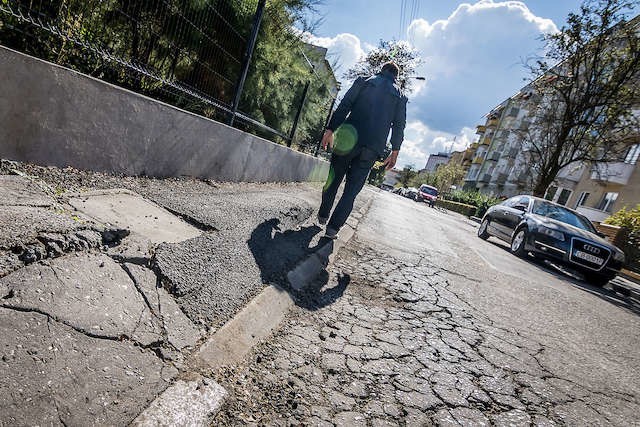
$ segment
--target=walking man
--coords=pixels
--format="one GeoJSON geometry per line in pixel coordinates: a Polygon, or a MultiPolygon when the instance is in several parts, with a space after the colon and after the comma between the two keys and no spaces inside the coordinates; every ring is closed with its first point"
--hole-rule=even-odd
{"type": "Polygon", "coordinates": [[[359,77],[347,92],[332,116],[322,139],[322,148],[333,147],[329,175],[322,194],[322,200],[318,215],[319,224],[327,224],[325,237],[334,239],[352,211],[355,198],[362,189],[369,172],[375,161],[384,155],[390,128],[392,130],[391,139],[392,152],[384,161],[386,170],[392,169],[395,165],[404,134],[407,98],[403,96],[395,82],[399,73],[399,67],[391,62],[384,64],[380,73],[368,78],[359,77]],[[331,209],[335,200],[338,188],[346,176],[346,180],[343,194],[331,215],[331,209]],[[334,132],[336,133],[336,146],[333,148],[334,132]]]}

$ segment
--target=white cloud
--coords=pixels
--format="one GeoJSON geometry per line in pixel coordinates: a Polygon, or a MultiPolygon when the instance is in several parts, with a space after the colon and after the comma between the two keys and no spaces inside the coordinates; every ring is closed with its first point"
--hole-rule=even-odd
{"type": "Polygon", "coordinates": [[[435,128],[453,132],[464,126],[472,126],[480,121],[483,114],[519,89],[526,74],[521,64],[523,59],[535,53],[541,46],[539,39],[540,34],[557,31],[555,24],[550,20],[535,16],[521,1],[504,1],[482,0],[474,4],[463,3],[445,20],[440,20],[430,23],[423,19],[414,20],[408,28],[408,39],[419,49],[425,62],[417,74],[425,74],[428,80],[427,85],[412,96],[413,103],[410,107],[410,113],[435,128]]]}
{"type": "MultiPolygon", "coordinates": [[[[417,81],[408,108],[408,121],[403,144],[398,161],[398,167],[412,164],[419,169],[424,167],[429,154],[451,149],[462,150],[476,139],[475,126],[484,122],[484,115],[496,105],[514,93],[523,86],[526,73],[522,65],[522,60],[538,51],[542,46],[538,36],[558,30],[551,20],[534,15],[522,1],[505,1],[481,0],[473,4],[465,3],[459,5],[447,19],[430,23],[423,19],[414,20],[407,30],[408,40],[420,51],[425,62],[415,74],[427,76],[427,82],[417,81]]],[[[329,60],[337,59],[341,66],[336,73],[338,77],[373,47],[355,35],[346,32],[332,37],[316,37],[308,34],[309,42],[329,48],[329,60]]],[[[348,82],[343,82],[343,93],[348,87],[348,82]]]]}
{"type": "Polygon", "coordinates": [[[405,139],[401,148],[398,160],[398,167],[401,168],[408,165],[412,165],[421,170],[426,164],[429,154],[433,154],[446,151],[458,151],[463,150],[475,139],[475,130],[467,127],[462,128],[458,133],[450,133],[432,129],[419,120],[413,120],[408,122],[405,130],[405,139]]]}

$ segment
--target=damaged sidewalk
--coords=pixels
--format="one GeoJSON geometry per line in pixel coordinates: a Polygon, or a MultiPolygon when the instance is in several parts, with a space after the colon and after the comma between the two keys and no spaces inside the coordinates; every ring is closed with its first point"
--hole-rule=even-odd
{"type": "MultiPolygon", "coordinates": [[[[185,178],[161,179],[126,177],[70,169],[47,168],[2,160],[0,164],[0,388],[4,397],[0,405],[0,425],[59,425],[126,424],[153,425],[141,413],[171,385],[182,395],[197,392],[208,412],[225,391],[201,375],[190,356],[269,284],[286,287],[286,274],[311,253],[322,229],[313,223],[314,208],[319,202],[320,186],[305,184],[225,184],[185,178]]],[[[370,195],[357,201],[361,209],[370,195]]]]}

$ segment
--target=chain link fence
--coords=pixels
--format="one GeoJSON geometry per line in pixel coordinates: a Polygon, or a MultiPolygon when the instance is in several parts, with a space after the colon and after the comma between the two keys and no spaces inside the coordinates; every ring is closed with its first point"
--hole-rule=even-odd
{"type": "MultiPolygon", "coordinates": [[[[291,104],[276,111],[256,117],[242,113],[244,106],[254,113],[267,107],[251,105],[251,100],[239,96],[240,81],[247,58],[247,52],[260,0],[0,0],[0,44],[103,80],[198,114],[224,122],[237,119],[235,126],[267,138],[291,145],[298,122],[308,94],[302,94],[301,87],[279,88],[290,93],[282,99],[291,104]],[[240,110],[236,112],[234,101],[239,104],[240,110]]],[[[292,33],[291,25],[267,7],[265,18],[278,27],[282,38],[292,45],[287,47],[298,51],[302,45],[299,35],[292,33]]],[[[321,89],[315,96],[324,107],[333,101],[324,84],[316,84],[321,89]]],[[[302,57],[311,77],[315,69],[301,49],[293,62],[302,63],[302,57]]],[[[255,86],[256,70],[260,71],[260,64],[252,62],[249,74],[249,83],[255,86]]],[[[321,114],[324,120],[329,108],[321,114]]],[[[256,43],[260,50],[261,38],[256,43]]]]}

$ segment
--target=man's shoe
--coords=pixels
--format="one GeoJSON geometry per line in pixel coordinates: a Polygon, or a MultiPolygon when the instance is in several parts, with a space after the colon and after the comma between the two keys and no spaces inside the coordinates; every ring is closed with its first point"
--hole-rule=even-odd
{"type": "Polygon", "coordinates": [[[338,235],[338,230],[335,229],[331,227],[327,227],[325,233],[324,237],[327,238],[334,240],[337,239],[338,235]]]}
{"type": "Polygon", "coordinates": [[[321,225],[325,225],[327,223],[328,219],[327,217],[322,217],[319,215],[318,214],[317,219],[319,224],[321,225]]]}

